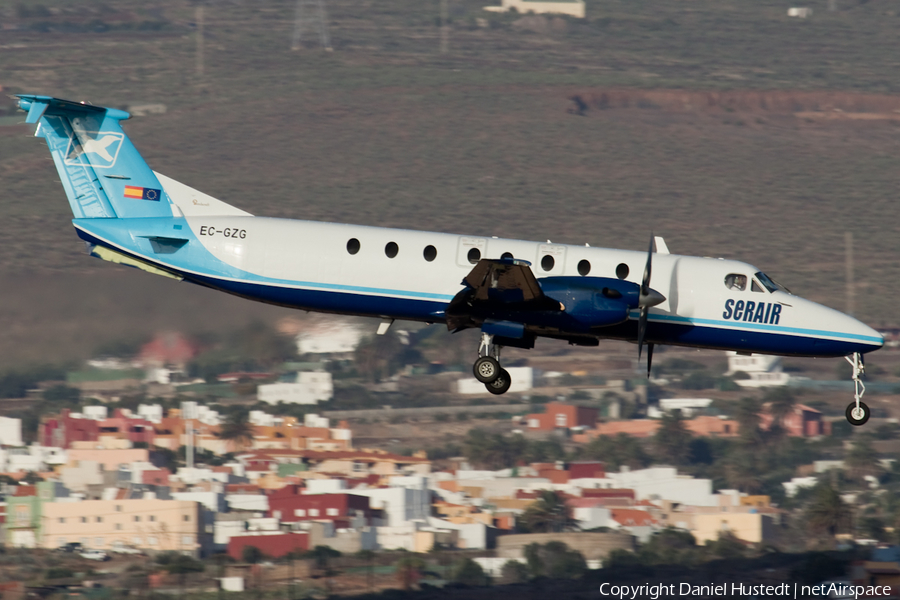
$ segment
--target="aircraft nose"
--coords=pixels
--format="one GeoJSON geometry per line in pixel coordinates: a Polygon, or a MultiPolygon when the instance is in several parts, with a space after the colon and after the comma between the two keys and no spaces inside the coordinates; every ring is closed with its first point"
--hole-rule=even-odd
{"type": "Polygon", "coordinates": [[[884,338],[880,333],[857,319],[830,307],[811,302],[807,304],[802,300],[795,298],[795,304],[798,308],[805,307],[804,313],[808,310],[804,320],[809,330],[817,332],[817,339],[815,343],[816,352],[822,355],[829,354],[833,356],[847,356],[855,352],[864,353],[875,351],[884,346],[884,338]]]}
{"type": "Polygon", "coordinates": [[[850,317],[853,322],[852,334],[861,341],[870,346],[870,350],[874,350],[883,347],[884,343],[884,339],[883,335],[871,327],[860,321],[854,318],[850,317]]]}

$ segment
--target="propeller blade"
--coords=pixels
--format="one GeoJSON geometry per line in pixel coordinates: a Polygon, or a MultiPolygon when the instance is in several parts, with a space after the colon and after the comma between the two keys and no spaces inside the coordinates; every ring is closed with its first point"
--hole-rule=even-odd
{"type": "Polygon", "coordinates": [[[652,233],[651,232],[650,244],[649,244],[647,261],[645,267],[642,279],[641,290],[641,296],[649,294],[649,285],[651,277],[652,267],[652,260],[654,240],[652,233]]]}
{"type": "Polygon", "coordinates": [[[647,371],[647,375],[649,379],[651,372],[654,344],[652,343],[648,343],[648,348],[647,371]]]}
{"type": "Polygon", "coordinates": [[[638,336],[637,341],[639,352],[639,361],[642,354],[642,349],[646,330],[648,309],[647,307],[641,307],[638,325],[638,336]]]}
{"type": "MultiPolygon", "coordinates": [[[[641,358],[648,318],[649,306],[657,304],[662,300],[657,301],[661,295],[654,291],[655,296],[651,296],[651,290],[649,286],[652,272],[652,259],[654,243],[654,238],[651,232],[648,254],[642,279],[639,302],[640,307],[640,313],[638,325],[638,336],[637,341],[639,353],[638,356],[639,362],[641,358]]],[[[652,352],[652,344],[648,350],[648,352],[652,352]]],[[[649,376],[649,364],[648,366],[648,378],[649,376]]],[[[648,359],[650,358],[650,354],[648,354],[648,359]]]]}

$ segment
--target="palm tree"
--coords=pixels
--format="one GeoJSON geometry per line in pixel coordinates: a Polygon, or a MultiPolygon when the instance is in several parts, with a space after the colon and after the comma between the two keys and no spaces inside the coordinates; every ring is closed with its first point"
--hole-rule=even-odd
{"type": "Polygon", "coordinates": [[[242,410],[230,413],[221,427],[219,437],[224,440],[232,441],[237,449],[243,449],[254,441],[255,426],[249,422],[249,412],[242,410]]]}
{"type": "Polygon", "coordinates": [[[812,502],[807,509],[806,513],[808,524],[812,530],[822,533],[827,533],[831,538],[841,531],[849,529],[851,514],[850,508],[843,500],[837,490],[828,483],[823,483],[818,486],[812,502]]]}
{"type": "Polygon", "coordinates": [[[756,400],[752,398],[746,397],[739,400],[735,413],[735,417],[738,422],[741,441],[750,446],[757,446],[761,443],[762,439],[759,427],[760,423],[759,406],[756,400]]]}
{"type": "Polygon", "coordinates": [[[793,413],[796,405],[796,400],[792,392],[786,388],[781,387],[773,389],[764,396],[764,402],[768,404],[768,411],[772,418],[772,426],[777,425],[783,427],[783,423],[786,417],[793,413]]]}
{"type": "Polygon", "coordinates": [[[653,443],[659,460],[673,465],[686,465],[689,461],[692,436],[684,424],[679,410],[671,414],[667,414],[662,417],[659,428],[654,436],[653,443]]]}
{"type": "Polygon", "coordinates": [[[758,493],[762,490],[763,484],[760,478],[760,471],[758,467],[758,461],[753,453],[737,452],[729,458],[725,464],[725,476],[728,484],[742,492],[750,494],[758,493]]]}
{"type": "Polygon", "coordinates": [[[571,516],[570,510],[563,496],[556,491],[548,490],[542,490],[537,500],[528,506],[522,516],[522,522],[530,532],[560,532],[577,528],[577,523],[571,516]]]}

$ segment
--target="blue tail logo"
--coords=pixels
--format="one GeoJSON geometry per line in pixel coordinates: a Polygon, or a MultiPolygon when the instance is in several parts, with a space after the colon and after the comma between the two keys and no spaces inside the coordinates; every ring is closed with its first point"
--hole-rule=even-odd
{"type": "Polygon", "coordinates": [[[93,132],[78,130],[74,130],[73,135],[70,139],[65,159],[66,165],[77,165],[84,164],[78,159],[85,154],[94,155],[89,158],[85,156],[89,161],[90,165],[95,168],[110,168],[115,165],[124,136],[122,133],[108,132],[93,132]]]}

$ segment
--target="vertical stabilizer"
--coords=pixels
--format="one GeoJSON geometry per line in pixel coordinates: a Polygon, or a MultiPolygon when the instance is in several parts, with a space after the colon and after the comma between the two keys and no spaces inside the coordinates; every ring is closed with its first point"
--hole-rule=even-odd
{"type": "Polygon", "coordinates": [[[19,108],[28,111],[27,123],[38,123],[35,135],[46,139],[75,218],[128,218],[181,216],[177,208],[172,204],[156,176],[137,151],[121,127],[119,122],[130,117],[128,113],[117,109],[91,106],[44,96],[19,95],[19,108]]]}

